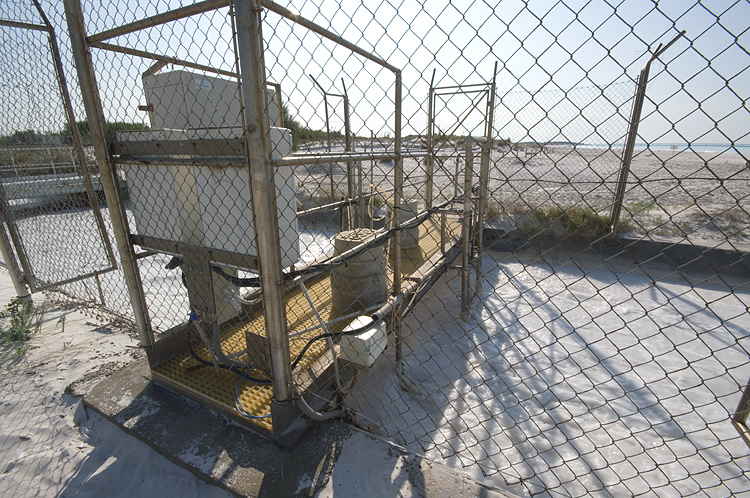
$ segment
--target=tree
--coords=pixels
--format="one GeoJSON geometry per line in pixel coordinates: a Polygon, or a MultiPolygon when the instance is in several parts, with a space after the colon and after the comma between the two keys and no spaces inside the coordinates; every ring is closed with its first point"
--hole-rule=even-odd
{"type": "MultiPolygon", "coordinates": [[[[290,129],[292,134],[293,149],[297,150],[300,141],[318,141],[325,140],[327,137],[326,131],[322,130],[314,130],[302,125],[292,117],[287,105],[282,105],[282,116],[284,127],[290,129]]],[[[330,131],[331,139],[342,139],[343,135],[340,131],[330,131]]]]}

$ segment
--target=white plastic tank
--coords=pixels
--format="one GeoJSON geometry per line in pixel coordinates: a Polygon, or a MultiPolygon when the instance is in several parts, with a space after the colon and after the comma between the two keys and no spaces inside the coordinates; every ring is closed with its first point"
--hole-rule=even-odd
{"type": "MultiPolygon", "coordinates": [[[[387,296],[386,256],[383,245],[377,245],[360,254],[345,264],[334,268],[331,275],[332,299],[334,308],[343,314],[364,310],[376,304],[384,302],[387,296]]],[[[373,238],[377,231],[363,228],[338,233],[334,240],[334,249],[335,255],[341,254],[373,238]]]]}

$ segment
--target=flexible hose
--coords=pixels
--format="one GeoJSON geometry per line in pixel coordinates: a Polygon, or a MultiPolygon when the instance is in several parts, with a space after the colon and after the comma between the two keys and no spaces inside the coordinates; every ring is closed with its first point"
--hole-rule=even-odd
{"type": "MultiPolygon", "coordinates": [[[[219,362],[219,368],[228,370],[237,375],[250,382],[262,385],[271,385],[271,378],[267,379],[250,376],[247,372],[231,366],[219,362]]],[[[212,362],[200,357],[194,349],[190,340],[189,330],[186,336],[187,342],[187,347],[190,354],[197,362],[204,366],[215,366],[212,362]]],[[[256,368],[251,368],[250,371],[259,369],[256,368]]]]}
{"type": "Polygon", "coordinates": [[[342,416],[345,414],[344,410],[333,410],[325,412],[319,412],[313,409],[304,399],[301,394],[298,387],[294,386],[293,392],[297,400],[297,403],[302,412],[309,418],[316,421],[323,421],[342,416]]]}

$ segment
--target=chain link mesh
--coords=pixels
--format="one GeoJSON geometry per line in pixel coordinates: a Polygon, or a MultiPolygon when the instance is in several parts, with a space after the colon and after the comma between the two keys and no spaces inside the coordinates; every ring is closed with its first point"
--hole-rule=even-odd
{"type": "MultiPolygon", "coordinates": [[[[296,386],[317,409],[329,402],[349,413],[357,425],[421,453],[522,494],[549,496],[747,495],[750,465],[743,391],[750,377],[748,263],[750,173],[747,102],[749,85],[748,2],[590,2],[406,3],[320,1],[290,3],[297,14],[400,69],[402,97],[391,70],[268,8],[260,9],[265,94],[276,201],[266,214],[276,226],[289,333],[288,350],[296,386]],[[375,314],[387,324],[386,340],[373,339],[368,352],[387,346],[371,363],[351,351],[360,339],[340,332],[359,316],[375,314]],[[632,118],[640,72],[659,43],[666,44],[683,29],[687,32],[653,62],[636,135],[632,118]],[[629,134],[636,138],[631,162],[624,161],[629,134]],[[610,217],[619,203],[619,221],[610,217]]],[[[242,48],[230,3],[138,31],[104,37],[108,30],[193,4],[166,1],[82,3],[106,128],[105,137],[121,185],[151,326],[158,337],[186,326],[189,349],[171,371],[184,382],[217,386],[214,403],[271,431],[267,410],[273,394],[263,386],[274,366],[265,324],[256,228],[261,221],[248,168],[247,113],[240,77],[242,48]],[[218,374],[222,362],[234,371],[218,374]]],[[[63,175],[78,169],[44,32],[2,25],[3,51],[29,55],[3,61],[2,182],[7,195],[13,183],[30,174],[63,175]]],[[[21,233],[14,249],[26,251],[37,279],[56,281],[105,269],[95,229],[81,220],[93,214],[69,194],[64,200],[14,216],[21,233]],[[65,264],[36,263],[64,233],[53,257],[65,264]]],[[[119,270],[61,286],[71,301],[94,302],[121,317],[131,314],[126,284],[119,270]]],[[[58,35],[77,120],[85,117],[61,1],[46,10],[58,35]]],[[[41,24],[27,3],[5,2],[1,19],[41,24]]],[[[80,126],[91,165],[96,161],[85,126],[80,126]]],[[[103,206],[103,218],[110,237],[109,211],[103,206]]]]}

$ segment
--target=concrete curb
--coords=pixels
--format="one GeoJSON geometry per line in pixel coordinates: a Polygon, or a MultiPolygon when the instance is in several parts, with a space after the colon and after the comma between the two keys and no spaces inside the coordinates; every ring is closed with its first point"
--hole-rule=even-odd
{"type": "Polygon", "coordinates": [[[99,382],[83,398],[84,404],[147,444],[171,461],[185,468],[204,481],[227,490],[238,496],[266,497],[305,496],[331,496],[342,493],[349,497],[396,496],[442,497],[447,496],[510,498],[516,495],[483,484],[451,468],[429,460],[340,421],[329,421],[316,424],[293,449],[287,450],[197,403],[157,385],[149,380],[149,368],[146,360],[139,360],[99,382]],[[341,486],[352,482],[345,475],[356,472],[359,485],[354,489],[341,486]],[[367,463],[361,466],[354,465],[358,460],[367,463]],[[398,474],[398,479],[387,479],[398,474]]]}

